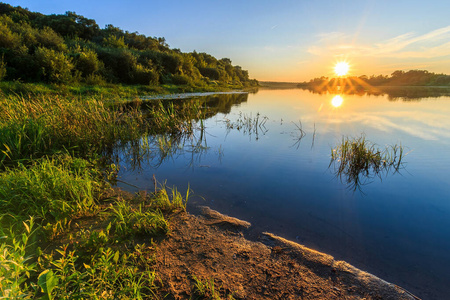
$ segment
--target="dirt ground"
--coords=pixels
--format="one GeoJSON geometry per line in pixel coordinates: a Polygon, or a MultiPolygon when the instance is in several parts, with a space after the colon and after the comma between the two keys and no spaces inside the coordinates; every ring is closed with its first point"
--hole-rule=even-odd
{"type": "Polygon", "coordinates": [[[204,206],[201,217],[182,212],[170,216],[171,232],[170,236],[158,243],[156,257],[156,270],[160,287],[158,294],[165,299],[367,299],[419,299],[405,290],[358,269],[342,261],[337,261],[331,256],[313,250],[268,233],[263,233],[257,241],[250,241],[244,238],[243,232],[251,225],[247,222],[223,215],[204,206]],[[195,288],[195,278],[214,284],[214,291],[201,295],[195,288]]]}

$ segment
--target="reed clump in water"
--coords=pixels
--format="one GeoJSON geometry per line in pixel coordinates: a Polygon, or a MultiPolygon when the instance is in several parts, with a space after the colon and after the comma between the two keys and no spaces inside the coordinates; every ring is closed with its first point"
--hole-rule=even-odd
{"type": "Polygon", "coordinates": [[[375,177],[381,177],[390,173],[395,173],[402,169],[404,164],[403,159],[405,155],[404,148],[400,145],[387,145],[384,149],[378,148],[378,146],[366,140],[365,135],[355,138],[347,137],[343,137],[341,144],[331,149],[331,160],[329,166],[333,165],[335,174],[343,182],[347,184],[349,188],[355,191],[375,177]]]}

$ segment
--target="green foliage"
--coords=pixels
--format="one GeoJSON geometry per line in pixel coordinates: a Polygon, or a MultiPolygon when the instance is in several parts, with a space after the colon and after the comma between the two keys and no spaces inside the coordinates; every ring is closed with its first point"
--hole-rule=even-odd
{"type": "Polygon", "coordinates": [[[108,82],[131,84],[156,85],[160,83],[195,86],[203,86],[207,83],[225,86],[232,84],[236,87],[258,85],[248,78],[248,72],[237,66],[231,66],[231,60],[226,58],[219,60],[206,53],[183,53],[177,49],[170,50],[164,38],[154,38],[122,30],[112,25],[107,25],[104,29],[100,29],[94,20],[88,19],[73,12],[68,12],[63,15],[44,15],[27,11],[21,8],[0,3],[0,51],[5,54],[5,61],[11,70],[8,74],[9,79],[19,79],[27,81],[41,81],[59,83],[77,82],[90,76],[89,82],[94,83],[92,75],[100,76],[108,82]],[[73,60],[68,57],[68,49],[77,49],[70,54],[73,60]]]}
{"type": "Polygon", "coordinates": [[[19,48],[21,43],[21,39],[20,35],[11,31],[6,24],[2,23],[5,21],[0,19],[0,47],[3,48],[11,49],[15,49],[19,48]]]}
{"type": "Polygon", "coordinates": [[[192,133],[194,128],[197,124],[196,120],[202,120],[204,117],[204,111],[199,101],[183,102],[182,107],[176,107],[173,102],[164,103],[160,101],[152,107],[149,113],[150,120],[153,132],[158,133],[171,133],[175,134],[184,133],[192,133]]]}
{"type": "Polygon", "coordinates": [[[56,51],[65,51],[67,47],[64,42],[64,39],[53,30],[52,29],[48,27],[44,27],[44,29],[38,31],[37,35],[36,36],[37,43],[42,47],[55,50],[56,51]]]}
{"type": "Polygon", "coordinates": [[[109,48],[127,48],[127,45],[125,44],[124,37],[117,38],[115,35],[111,35],[109,36],[103,40],[103,46],[109,48]]]}
{"type": "Polygon", "coordinates": [[[111,213],[113,217],[112,226],[117,235],[123,238],[128,238],[137,235],[148,234],[156,236],[157,235],[166,235],[169,231],[169,226],[160,210],[151,210],[144,208],[141,203],[137,208],[133,208],[128,202],[118,200],[114,205],[111,205],[111,213]]]}
{"type": "Polygon", "coordinates": [[[174,187],[170,189],[169,188],[170,192],[167,191],[168,189],[164,184],[161,189],[155,194],[151,200],[150,206],[156,208],[160,209],[164,211],[169,212],[179,209],[186,211],[186,205],[189,198],[190,188],[187,189],[185,198],[184,199],[180,192],[174,187]]]}
{"type": "Polygon", "coordinates": [[[97,54],[95,51],[88,49],[83,51],[77,55],[75,62],[77,71],[78,70],[82,72],[83,77],[86,77],[93,76],[100,68],[101,63],[98,59],[97,54]]]}
{"type": "Polygon", "coordinates": [[[32,257],[29,253],[29,249],[32,245],[30,241],[35,233],[36,229],[34,227],[34,219],[32,218],[21,224],[25,230],[19,234],[14,233],[14,231],[5,232],[1,232],[1,234],[7,234],[7,236],[0,236],[0,295],[5,299],[9,299],[32,298],[32,285],[30,285],[29,281],[36,269],[36,264],[32,262],[32,257]]]}
{"type": "Polygon", "coordinates": [[[70,58],[66,57],[66,55],[62,52],[54,51],[56,50],[40,47],[36,50],[35,55],[36,61],[40,69],[41,75],[45,82],[65,83],[70,82],[72,78],[72,74],[71,72],[74,67],[70,58]]]}
{"type": "Polygon", "coordinates": [[[172,84],[173,83],[177,85],[188,85],[192,83],[192,81],[188,76],[184,75],[182,75],[176,74],[171,77],[172,84]]]}
{"type": "Polygon", "coordinates": [[[111,147],[120,141],[124,142],[137,138],[148,129],[143,113],[137,108],[126,110],[119,108],[106,107],[103,102],[90,99],[85,101],[63,98],[55,96],[36,98],[32,100],[15,96],[0,98],[0,106],[4,112],[0,116],[0,163],[8,163],[37,158],[43,155],[69,150],[82,156],[101,152],[111,147]]]}
{"type": "Polygon", "coordinates": [[[14,216],[14,220],[24,220],[31,216],[37,217],[41,224],[57,224],[57,230],[62,229],[73,216],[85,213],[95,208],[95,199],[100,187],[96,180],[96,175],[91,172],[90,165],[85,161],[65,155],[49,159],[42,159],[34,162],[29,166],[20,165],[15,168],[6,170],[0,174],[0,209],[2,213],[3,221],[8,222],[10,216],[14,216]]]}
{"type": "Polygon", "coordinates": [[[0,62],[0,81],[1,81],[6,77],[7,73],[6,64],[4,60],[4,56],[2,56],[2,58],[0,62]]]}
{"type": "Polygon", "coordinates": [[[39,275],[38,284],[42,288],[41,292],[46,294],[47,299],[94,299],[146,299],[153,295],[155,288],[155,283],[156,277],[154,272],[150,270],[149,263],[145,260],[147,256],[145,248],[137,245],[131,253],[122,253],[118,250],[114,250],[110,248],[101,248],[94,254],[89,257],[81,257],[74,251],[69,250],[67,246],[63,246],[56,250],[60,258],[56,259],[50,255],[46,256],[48,268],[39,275]]]}

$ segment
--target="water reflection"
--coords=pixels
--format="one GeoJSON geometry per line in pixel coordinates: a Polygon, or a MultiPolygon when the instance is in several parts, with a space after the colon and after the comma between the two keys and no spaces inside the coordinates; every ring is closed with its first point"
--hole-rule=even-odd
{"type": "Polygon", "coordinates": [[[405,101],[420,101],[428,98],[432,98],[450,96],[450,87],[425,87],[421,86],[411,87],[381,86],[376,86],[376,87],[367,85],[363,86],[358,85],[354,85],[349,88],[343,88],[339,86],[332,87],[328,86],[300,87],[301,89],[310,91],[311,93],[323,95],[324,94],[342,94],[364,96],[382,96],[386,95],[390,101],[396,101],[400,100],[405,101]]]}
{"type": "Polygon", "coordinates": [[[339,107],[343,104],[344,100],[342,96],[341,95],[337,95],[332,98],[331,103],[335,108],[339,107]]]}

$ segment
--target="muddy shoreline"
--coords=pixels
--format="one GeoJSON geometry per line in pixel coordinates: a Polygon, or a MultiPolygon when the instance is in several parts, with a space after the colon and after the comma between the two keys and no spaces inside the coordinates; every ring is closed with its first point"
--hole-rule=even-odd
{"type": "Polygon", "coordinates": [[[262,233],[258,241],[250,241],[244,237],[244,233],[252,225],[247,222],[221,214],[206,207],[202,207],[198,216],[183,212],[170,215],[171,234],[158,244],[156,256],[156,271],[160,279],[160,292],[170,299],[188,299],[196,296],[196,291],[192,289],[194,277],[214,283],[216,295],[224,299],[419,299],[404,289],[354,267],[346,262],[335,260],[332,256],[319,252],[269,233],[262,233]]]}

